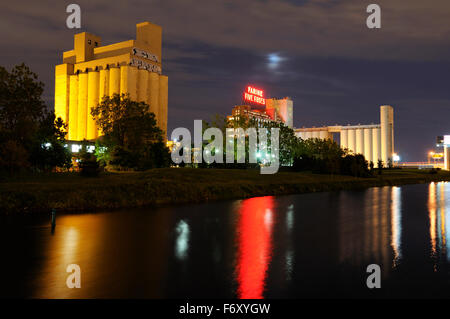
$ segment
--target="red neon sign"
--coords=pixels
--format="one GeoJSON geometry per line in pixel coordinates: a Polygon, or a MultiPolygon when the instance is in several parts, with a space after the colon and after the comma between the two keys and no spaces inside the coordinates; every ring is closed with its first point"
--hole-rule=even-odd
{"type": "Polygon", "coordinates": [[[264,91],[260,89],[255,88],[250,86],[248,86],[246,91],[244,93],[244,100],[250,102],[262,105],[265,105],[264,91]]]}

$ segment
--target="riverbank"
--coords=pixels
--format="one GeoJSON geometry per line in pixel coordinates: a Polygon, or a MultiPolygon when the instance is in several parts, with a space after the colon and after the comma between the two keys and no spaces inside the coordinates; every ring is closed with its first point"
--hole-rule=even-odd
{"type": "Polygon", "coordinates": [[[49,212],[53,208],[59,211],[77,212],[170,204],[197,203],[216,200],[237,199],[269,195],[283,195],[301,193],[357,189],[379,186],[426,183],[434,181],[450,181],[450,172],[438,171],[433,174],[428,170],[396,169],[383,171],[382,175],[369,178],[357,178],[348,176],[324,175],[301,172],[282,172],[272,175],[261,175],[258,170],[168,168],[151,170],[144,172],[128,172],[104,173],[99,177],[94,178],[82,177],[75,173],[56,173],[12,178],[0,181],[0,214],[49,212]]]}

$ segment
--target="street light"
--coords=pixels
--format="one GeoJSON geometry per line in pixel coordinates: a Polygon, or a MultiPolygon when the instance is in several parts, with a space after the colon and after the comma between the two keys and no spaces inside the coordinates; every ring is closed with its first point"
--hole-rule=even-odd
{"type": "Polygon", "coordinates": [[[432,151],[431,150],[428,154],[428,163],[430,163],[431,162],[431,158],[435,153],[432,151]]]}
{"type": "Polygon", "coordinates": [[[393,161],[396,163],[398,163],[400,160],[400,156],[398,154],[394,153],[392,159],[393,157],[393,161]]]}

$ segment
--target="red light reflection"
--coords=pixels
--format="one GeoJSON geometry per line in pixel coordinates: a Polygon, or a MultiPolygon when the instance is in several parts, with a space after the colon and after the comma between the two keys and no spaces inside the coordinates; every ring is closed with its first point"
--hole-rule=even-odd
{"type": "Polygon", "coordinates": [[[237,267],[238,297],[244,299],[262,299],[267,275],[268,266],[271,260],[273,215],[273,201],[272,197],[260,197],[248,199],[243,201],[239,212],[238,227],[238,252],[237,267]]]}

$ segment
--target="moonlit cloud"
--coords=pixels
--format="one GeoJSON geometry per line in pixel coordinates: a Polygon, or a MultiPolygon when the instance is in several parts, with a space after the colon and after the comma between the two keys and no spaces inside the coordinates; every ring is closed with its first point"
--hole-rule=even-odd
{"type": "Polygon", "coordinates": [[[281,57],[278,53],[269,53],[267,57],[268,63],[269,64],[267,64],[270,69],[276,69],[278,68],[280,64],[285,58],[281,57]]]}

